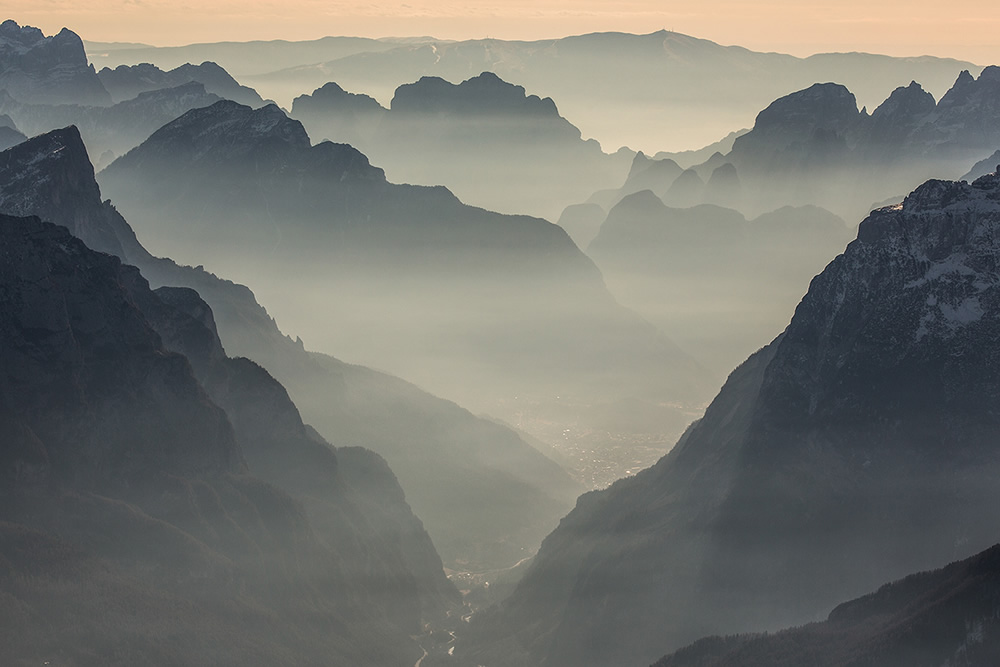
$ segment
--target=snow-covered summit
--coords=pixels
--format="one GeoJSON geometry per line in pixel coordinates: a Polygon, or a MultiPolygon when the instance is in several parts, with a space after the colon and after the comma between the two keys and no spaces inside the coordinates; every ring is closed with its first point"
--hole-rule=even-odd
{"type": "Polygon", "coordinates": [[[932,357],[946,358],[967,353],[978,354],[1000,334],[1000,176],[991,173],[972,182],[930,180],[915,190],[900,204],[875,210],[859,226],[858,238],[814,280],[789,325],[777,359],[794,359],[796,372],[788,377],[788,389],[797,382],[815,406],[822,403],[820,397],[849,377],[870,377],[880,372],[895,373],[898,368],[932,357]]]}

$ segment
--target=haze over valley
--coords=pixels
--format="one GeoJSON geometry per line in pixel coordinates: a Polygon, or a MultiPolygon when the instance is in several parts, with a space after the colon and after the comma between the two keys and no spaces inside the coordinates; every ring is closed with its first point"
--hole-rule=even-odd
{"type": "MultiPolygon", "coordinates": [[[[976,50],[918,49],[950,40],[917,32],[946,9],[913,8],[882,54],[851,49],[835,19],[817,15],[843,49],[742,48],[674,30],[702,15],[631,3],[570,8],[552,0],[535,9],[379,7],[386,27],[408,16],[413,33],[309,36],[290,29],[296,19],[342,11],[346,26],[369,10],[292,5],[275,18],[268,7],[205,5],[200,38],[157,1],[123,9],[121,28],[109,33],[100,6],[80,8],[36,28],[15,15],[0,23],[0,612],[0,663],[15,665],[354,665],[378,667],[549,667],[829,665],[986,667],[1000,663],[1000,356],[1000,66],[963,60],[976,50]],[[415,25],[460,26],[480,11],[499,32],[417,33],[415,25]],[[560,15],[566,26],[603,16],[604,31],[530,33],[560,15]],[[261,41],[259,17],[272,16],[274,34],[261,41]]],[[[880,23],[885,7],[850,7],[843,21],[880,23]]],[[[778,2],[757,12],[772,22],[801,17],[778,2]]],[[[719,31],[743,10],[715,8],[719,31]]]]}

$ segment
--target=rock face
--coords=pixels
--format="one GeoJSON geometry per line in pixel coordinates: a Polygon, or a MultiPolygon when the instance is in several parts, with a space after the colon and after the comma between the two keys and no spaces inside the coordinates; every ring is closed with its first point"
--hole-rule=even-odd
{"type": "Polygon", "coordinates": [[[5,251],[1,279],[5,287],[3,304],[4,412],[43,449],[38,453],[47,461],[46,472],[60,483],[87,490],[127,490],[153,471],[183,476],[203,476],[239,471],[245,465],[226,415],[206,398],[182,355],[164,355],[159,338],[131,303],[121,284],[133,281],[132,269],[123,267],[118,259],[92,252],[63,229],[34,220],[4,217],[0,226],[5,251]]]}
{"type": "Polygon", "coordinates": [[[489,71],[456,84],[434,76],[397,87],[388,112],[369,97],[346,94],[334,83],[317,90],[311,98],[298,97],[291,115],[303,122],[311,135],[352,143],[389,171],[394,180],[422,184],[444,184],[467,203],[506,213],[529,213],[553,219],[566,204],[581,200],[596,189],[617,185],[627,169],[623,156],[606,155],[595,140],[584,141],[579,130],[560,115],[552,99],[527,94],[523,87],[510,84],[489,71]]]}
{"type": "MultiPolygon", "coordinates": [[[[580,489],[565,473],[509,430],[476,417],[452,403],[434,397],[399,379],[306,351],[301,342],[287,338],[246,287],[222,280],[200,268],[180,266],[168,259],[153,258],[137,240],[129,225],[109,202],[103,202],[77,129],[68,128],[35,138],[0,155],[0,211],[40,215],[64,225],[89,244],[139,267],[154,285],[194,288],[206,299],[214,316],[204,323],[210,332],[217,329],[229,353],[254,359],[285,383],[310,422],[339,445],[364,445],[388,457],[408,490],[408,495],[450,566],[505,567],[523,558],[525,549],[534,548],[571,505],[580,489]]],[[[181,309],[201,320],[204,311],[197,296],[186,290],[159,290],[160,300],[179,299],[181,309]]],[[[215,361],[224,356],[211,335],[203,334],[201,347],[179,346],[191,360],[215,361]]],[[[220,375],[257,376],[266,373],[249,365],[220,375]]],[[[416,582],[433,582],[434,567],[425,567],[416,582]]],[[[265,424],[245,429],[246,437],[269,432],[265,424]]],[[[209,388],[217,386],[203,374],[199,376],[209,388]]],[[[351,456],[364,463],[361,452],[351,456]]],[[[378,464],[363,464],[377,472],[378,464]]],[[[281,396],[283,390],[264,393],[281,396]]],[[[230,405],[213,393],[229,409],[230,405]]]]}
{"type": "Polygon", "coordinates": [[[326,143],[310,147],[304,128],[272,106],[257,110],[223,102],[188,114],[158,131],[146,142],[101,173],[101,184],[145,240],[184,262],[209,264],[234,277],[248,280],[265,301],[289,307],[277,316],[328,350],[382,367],[443,395],[458,396],[475,409],[495,410],[497,399],[528,393],[593,401],[630,394],[692,396],[705,375],[682,352],[612,300],[594,266],[556,225],[524,216],[502,216],[462,204],[447,189],[394,185],[362,154],[348,146],[326,143]],[[337,319],[336,331],[317,323],[318,312],[337,319]],[[310,302],[318,279],[326,285],[321,299],[310,302]],[[303,297],[297,303],[286,298],[288,288],[303,297]],[[366,315],[358,317],[361,293],[366,315]]]}
{"type": "Polygon", "coordinates": [[[758,115],[752,132],[736,140],[734,151],[738,143],[745,152],[760,154],[760,159],[768,163],[775,163],[785,168],[794,169],[797,165],[789,165],[788,160],[791,156],[787,151],[795,146],[796,156],[808,159],[817,149],[826,152],[831,144],[846,143],[848,137],[856,131],[860,116],[854,95],[844,86],[832,83],[814,84],[802,91],[780,98],[771,104],[758,115]]]}
{"type": "Polygon", "coordinates": [[[859,113],[854,95],[841,84],[818,84],[778,99],[759,113],[752,131],[736,139],[726,160],[734,165],[740,178],[752,194],[745,202],[745,210],[752,214],[781,205],[815,204],[842,213],[845,206],[834,208],[830,203],[844,198],[846,171],[851,166],[851,152],[863,135],[868,116],[859,113]]]}
{"type": "Polygon", "coordinates": [[[584,496],[547,542],[515,593],[490,617],[483,617],[475,658],[481,664],[510,664],[593,665],[647,661],[698,636],[786,626],[810,620],[839,601],[898,577],[975,553],[993,543],[1000,525],[993,509],[998,501],[1000,361],[993,342],[1000,331],[1000,287],[996,279],[1000,253],[1000,179],[992,174],[969,184],[930,180],[899,205],[874,211],[861,225],[857,239],[813,281],[785,332],[735,371],[706,414],[656,466],[603,492],[584,496]]]}
{"type": "Polygon", "coordinates": [[[654,667],[791,667],[804,664],[822,666],[869,664],[884,667],[927,667],[994,664],[1000,656],[1000,632],[995,611],[1000,605],[997,592],[1000,581],[1000,546],[995,546],[975,556],[932,572],[915,574],[880,588],[875,592],[838,606],[825,621],[768,635],[750,635],[706,638],[656,662],[654,667]]]}
{"type": "Polygon", "coordinates": [[[419,657],[408,636],[420,630],[422,608],[414,578],[399,547],[412,541],[378,518],[393,511],[354,494],[339,477],[334,450],[305,430],[279,384],[261,376],[229,377],[228,393],[205,390],[195,376],[223,368],[234,374],[244,362],[226,359],[207,325],[211,312],[185,294],[162,300],[151,292],[137,270],[108,255],[92,251],[63,228],[31,218],[0,217],[3,250],[0,328],[3,447],[0,456],[0,523],[7,576],[0,580],[8,613],[1,653],[5,662],[42,661],[58,656],[66,661],[215,663],[221,659],[219,641],[230,659],[261,665],[287,658],[302,664],[333,659],[391,665],[419,657]],[[300,465],[300,483],[326,486],[322,512],[314,526],[288,494],[248,474],[249,461],[266,477],[281,477],[266,459],[281,460],[288,470],[300,465]],[[192,350],[194,362],[164,345],[164,339],[192,350]],[[115,619],[124,606],[131,620],[126,631],[115,619]],[[233,422],[208,393],[230,403],[233,422]],[[316,623],[315,630],[295,620],[303,612],[316,623]],[[165,638],[175,631],[184,635],[183,643],[165,638]],[[197,317],[180,310],[195,304],[197,317]]]}
{"type": "Polygon", "coordinates": [[[47,220],[54,220],[67,227],[74,236],[85,240],[92,249],[115,255],[127,261],[132,259],[125,250],[125,245],[139,245],[134,239],[123,238],[124,221],[115,219],[114,210],[102,202],[99,188],[94,177],[94,171],[77,128],[72,126],[35,137],[0,153],[0,174],[4,174],[0,186],[0,211],[10,215],[26,216],[35,215],[47,220]]]}
{"type": "Polygon", "coordinates": [[[132,99],[141,93],[177,87],[192,82],[201,83],[205,88],[206,92],[253,107],[263,106],[264,102],[254,89],[239,84],[227,71],[214,62],[206,61],[199,65],[184,64],[167,72],[149,63],[134,65],[121,65],[113,69],[105,67],[97,75],[115,103],[132,99]]]}
{"type": "Polygon", "coordinates": [[[56,35],[47,37],[37,28],[26,26],[22,27],[12,20],[6,20],[0,26],[0,89],[4,89],[19,101],[25,103],[52,104],[76,103],[90,105],[108,105],[111,99],[86,57],[82,41],[75,33],[65,28],[56,35]]]}

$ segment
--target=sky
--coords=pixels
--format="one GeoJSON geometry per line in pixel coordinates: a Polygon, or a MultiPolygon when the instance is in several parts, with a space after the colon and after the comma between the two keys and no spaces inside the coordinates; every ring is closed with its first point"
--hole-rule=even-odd
{"type": "Polygon", "coordinates": [[[726,44],[799,55],[835,51],[863,51],[893,55],[931,55],[953,57],[984,65],[1000,62],[1000,5],[994,0],[942,2],[938,0],[829,0],[822,2],[775,0],[752,2],[733,0],[689,0],[685,3],[668,0],[410,0],[403,2],[328,0],[6,0],[7,16],[21,23],[40,27],[47,35],[67,26],[88,40],[141,42],[161,46],[206,41],[269,39],[304,40],[330,35],[353,35],[371,37],[427,35],[445,39],[493,38],[504,39],[542,39],[600,31],[646,33],[667,29],[726,44]]]}

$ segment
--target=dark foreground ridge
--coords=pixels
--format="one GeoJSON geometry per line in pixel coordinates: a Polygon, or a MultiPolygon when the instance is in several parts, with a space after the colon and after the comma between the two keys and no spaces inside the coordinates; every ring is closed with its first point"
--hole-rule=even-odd
{"type": "MultiPolygon", "coordinates": [[[[337,445],[367,447],[387,458],[449,568],[504,568],[524,558],[571,507],[581,488],[561,469],[506,427],[478,418],[453,403],[435,397],[398,378],[307,351],[302,342],[287,338],[247,287],[223,280],[201,268],[181,266],[169,259],[153,257],[138,241],[130,226],[110,202],[103,201],[77,128],[70,127],[39,136],[0,155],[0,212],[40,216],[64,225],[89,245],[137,266],[152,285],[192,288],[210,305],[217,330],[229,354],[254,360],[283,383],[310,424],[337,445]]],[[[432,566],[424,571],[425,580],[434,581],[432,566]]]]}
{"type": "Polygon", "coordinates": [[[1000,544],[977,555],[938,570],[913,575],[882,587],[875,592],[835,607],[826,621],[770,634],[706,638],[656,662],[654,667],[793,667],[808,664],[817,667],[861,666],[882,667],[987,667],[1000,662],[1000,544]]]}

